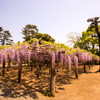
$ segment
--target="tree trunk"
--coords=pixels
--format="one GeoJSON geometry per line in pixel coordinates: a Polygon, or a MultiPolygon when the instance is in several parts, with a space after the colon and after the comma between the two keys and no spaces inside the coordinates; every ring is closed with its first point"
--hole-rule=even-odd
{"type": "Polygon", "coordinates": [[[21,79],[21,74],[22,68],[22,64],[19,64],[18,76],[18,83],[20,83],[21,79]]]}
{"type": "Polygon", "coordinates": [[[3,69],[2,73],[3,71],[3,75],[4,77],[5,69],[5,59],[3,59],[3,69]]]}
{"type": "Polygon", "coordinates": [[[100,36],[99,38],[99,73],[100,71],[100,36]]]}
{"type": "Polygon", "coordinates": [[[58,67],[59,69],[59,65],[58,61],[56,65],[57,69],[57,72],[59,72],[58,67]]]}
{"type": "Polygon", "coordinates": [[[19,55],[19,60],[18,65],[19,69],[18,72],[18,82],[19,84],[21,80],[21,76],[22,66],[22,57],[23,56],[19,55]]]}
{"type": "Polygon", "coordinates": [[[89,60],[89,69],[91,69],[90,62],[89,60]]]}
{"type": "Polygon", "coordinates": [[[55,53],[52,53],[52,57],[51,68],[51,74],[50,87],[51,96],[55,96],[55,53]]]}
{"type": "Polygon", "coordinates": [[[97,19],[96,16],[92,24],[96,25],[95,26],[95,30],[97,34],[99,43],[99,68],[98,72],[100,72],[100,33],[98,25],[98,21],[97,21],[99,17],[97,19]]]}
{"type": "Polygon", "coordinates": [[[11,65],[9,64],[11,64],[11,60],[9,58],[7,70],[8,71],[11,65]]]}
{"type": "Polygon", "coordinates": [[[37,68],[36,73],[38,79],[39,77],[39,65],[37,65],[37,68]]]}
{"type": "Polygon", "coordinates": [[[38,64],[37,66],[37,70],[36,73],[38,79],[41,74],[42,65],[40,64],[38,64]]]}
{"type": "Polygon", "coordinates": [[[75,74],[77,80],[78,77],[78,68],[75,68],[75,74]]]}
{"type": "Polygon", "coordinates": [[[26,62],[28,63],[28,67],[30,67],[30,61],[26,62]]]}
{"type": "Polygon", "coordinates": [[[31,72],[33,69],[33,60],[30,64],[31,68],[31,72]]]}
{"type": "Polygon", "coordinates": [[[84,73],[86,73],[86,66],[84,62],[84,73]]]}

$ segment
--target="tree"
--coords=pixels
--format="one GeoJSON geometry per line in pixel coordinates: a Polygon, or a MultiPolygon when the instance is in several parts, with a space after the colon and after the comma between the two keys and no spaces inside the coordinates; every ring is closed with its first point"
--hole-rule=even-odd
{"type": "Polygon", "coordinates": [[[23,27],[22,34],[25,36],[23,37],[25,41],[29,41],[33,38],[34,38],[47,41],[51,42],[55,42],[55,39],[53,38],[48,34],[38,33],[38,30],[36,25],[27,24],[25,27],[24,29],[23,27]]]}
{"type": "Polygon", "coordinates": [[[34,37],[37,39],[39,39],[43,37],[43,34],[41,33],[37,33],[37,35],[36,33],[34,37]]]}
{"type": "Polygon", "coordinates": [[[91,23],[88,30],[90,30],[91,31],[94,27],[95,32],[94,30],[94,33],[92,37],[96,38],[98,41],[99,46],[98,44],[99,47],[98,52],[99,50],[99,57],[100,55],[100,25],[97,25],[100,23],[99,18],[100,17],[93,17],[95,18],[90,18],[86,21],[88,22],[92,22],[91,23]]]}
{"type": "Polygon", "coordinates": [[[76,41],[78,41],[81,36],[81,34],[72,32],[68,33],[70,34],[67,34],[66,38],[67,36],[67,42],[66,42],[69,46],[73,46],[74,45],[76,41]]]}
{"type": "Polygon", "coordinates": [[[50,35],[47,34],[43,34],[42,39],[43,40],[51,42],[55,42],[55,38],[54,40],[50,35]]]}
{"type": "Polygon", "coordinates": [[[29,41],[32,37],[33,38],[36,33],[38,33],[38,30],[36,25],[27,24],[25,27],[24,29],[23,27],[22,34],[25,36],[23,37],[25,41],[29,41]]]}
{"type": "Polygon", "coordinates": [[[78,47],[81,49],[86,49],[84,50],[90,51],[95,54],[98,54],[97,50],[98,46],[98,42],[97,38],[93,37],[94,32],[95,34],[95,30],[93,27],[92,30],[88,30],[91,28],[89,26],[87,30],[82,32],[82,37],[79,38],[77,42],[76,40],[76,43],[74,45],[75,48],[78,47]]]}
{"type": "Polygon", "coordinates": [[[34,36],[34,38],[31,38],[29,42],[30,43],[32,43],[34,39],[39,39],[39,44],[41,44],[43,39],[43,41],[51,42],[55,42],[55,39],[48,34],[38,33],[37,32],[34,36]]]}
{"type": "Polygon", "coordinates": [[[34,38],[35,36],[35,38],[43,40],[49,42],[55,42],[55,39],[48,34],[44,33],[46,34],[38,33],[36,34],[35,34],[34,38]]]}
{"type": "MultiPolygon", "coordinates": [[[[99,17],[93,17],[95,18],[90,18],[86,21],[89,22],[91,22],[90,27],[90,31],[92,27],[93,28],[95,29],[95,34],[92,36],[95,37],[98,39],[99,45],[99,50],[98,48],[99,54],[99,66],[100,64],[100,35],[99,24],[98,26],[99,22],[100,24],[99,17]]],[[[100,71],[100,65],[99,67],[99,73],[100,71]]]]}
{"type": "Polygon", "coordinates": [[[14,42],[12,41],[14,40],[10,39],[12,37],[9,31],[5,30],[5,32],[1,26],[0,29],[0,39],[1,45],[10,45],[14,42]]]}

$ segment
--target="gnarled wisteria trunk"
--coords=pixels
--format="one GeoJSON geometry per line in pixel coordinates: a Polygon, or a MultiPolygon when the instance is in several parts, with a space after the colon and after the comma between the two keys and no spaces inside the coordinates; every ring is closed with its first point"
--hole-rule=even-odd
{"type": "Polygon", "coordinates": [[[86,66],[85,62],[83,63],[84,67],[84,73],[86,73],[86,66]]]}
{"type": "Polygon", "coordinates": [[[90,60],[89,62],[89,69],[91,69],[90,60]]]}
{"type": "Polygon", "coordinates": [[[2,69],[3,67],[3,71],[2,72],[4,77],[5,71],[5,59],[3,59],[3,64],[2,69]]]}
{"type": "Polygon", "coordinates": [[[75,75],[77,79],[78,77],[78,68],[75,67],[75,75]]]}
{"type": "Polygon", "coordinates": [[[18,73],[18,82],[19,84],[21,80],[21,76],[22,66],[22,56],[19,52],[18,63],[18,68],[19,66],[18,73]]]}

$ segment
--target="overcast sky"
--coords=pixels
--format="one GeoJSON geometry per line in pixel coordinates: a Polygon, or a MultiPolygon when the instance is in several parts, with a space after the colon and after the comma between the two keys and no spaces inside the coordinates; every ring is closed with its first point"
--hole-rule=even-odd
{"type": "Polygon", "coordinates": [[[60,41],[60,43],[65,43],[67,40],[66,35],[70,32],[77,32],[81,34],[83,30],[84,31],[85,31],[89,25],[89,23],[87,21],[88,18],[96,17],[100,17],[100,0],[0,0],[0,26],[3,27],[4,30],[9,30],[11,33],[13,37],[15,43],[18,41],[23,41],[22,38],[22,33],[21,35],[22,29],[26,26],[24,25],[31,24],[36,25],[39,30],[40,33],[47,33],[53,37],[54,39],[55,37],[56,42],[60,41]]]}

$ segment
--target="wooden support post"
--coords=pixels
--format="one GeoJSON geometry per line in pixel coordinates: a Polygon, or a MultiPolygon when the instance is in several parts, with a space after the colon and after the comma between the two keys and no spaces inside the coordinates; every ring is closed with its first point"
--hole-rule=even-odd
{"type": "Polygon", "coordinates": [[[19,67],[18,74],[18,83],[20,83],[21,79],[22,66],[22,57],[19,53],[19,57],[18,66],[19,67]]]}
{"type": "Polygon", "coordinates": [[[51,74],[50,87],[51,96],[55,96],[55,53],[53,51],[52,55],[51,68],[51,74]]]}

